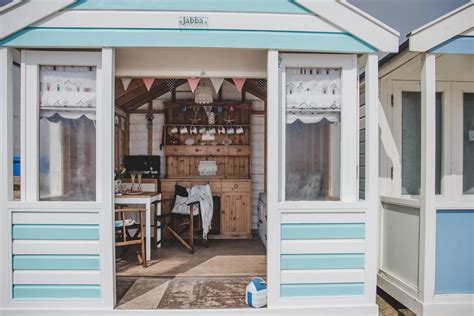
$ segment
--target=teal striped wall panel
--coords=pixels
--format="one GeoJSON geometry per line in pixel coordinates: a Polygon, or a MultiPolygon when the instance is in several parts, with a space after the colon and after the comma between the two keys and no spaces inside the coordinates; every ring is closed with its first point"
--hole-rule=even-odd
{"type": "Polygon", "coordinates": [[[323,239],[363,239],[365,235],[365,225],[362,223],[348,223],[338,224],[317,223],[313,224],[281,224],[281,238],[284,240],[323,239]]]}
{"type": "Polygon", "coordinates": [[[364,269],[364,254],[283,254],[281,257],[281,269],[290,270],[317,269],[364,269]]]}
{"type": "Polygon", "coordinates": [[[100,266],[100,259],[99,255],[13,255],[13,269],[16,270],[99,270],[100,266]]]}
{"type": "Polygon", "coordinates": [[[13,299],[56,299],[60,300],[81,299],[100,299],[100,285],[13,285],[13,299]]]}
{"type": "Polygon", "coordinates": [[[43,240],[99,240],[99,225],[63,225],[49,224],[41,225],[19,224],[15,224],[12,229],[13,239],[43,240]]]}
{"type": "Polygon", "coordinates": [[[46,28],[30,27],[16,33],[0,42],[1,46],[22,47],[60,48],[127,47],[172,47],[225,48],[298,50],[326,52],[368,53],[376,51],[373,47],[348,33],[289,31],[201,29],[139,29],[55,28],[46,28]]]}
{"type": "Polygon", "coordinates": [[[335,283],[333,284],[282,284],[280,288],[280,293],[281,297],[308,297],[331,296],[346,296],[363,295],[364,291],[364,283],[335,283]]]}

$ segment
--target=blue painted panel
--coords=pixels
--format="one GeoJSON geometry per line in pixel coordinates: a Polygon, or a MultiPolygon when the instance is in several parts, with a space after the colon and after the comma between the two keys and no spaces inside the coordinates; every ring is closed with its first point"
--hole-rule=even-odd
{"type": "Polygon", "coordinates": [[[151,0],[81,0],[77,3],[72,5],[69,8],[85,10],[149,10],[172,11],[204,11],[227,12],[257,12],[280,13],[306,13],[310,12],[292,1],[284,0],[201,0],[159,0],[161,1],[151,0]]]}
{"type": "Polygon", "coordinates": [[[471,55],[474,54],[474,36],[457,36],[437,46],[429,51],[433,53],[450,54],[467,54],[471,55]]]}
{"type": "Polygon", "coordinates": [[[285,254],[281,256],[281,269],[288,269],[286,270],[294,269],[298,270],[305,269],[364,269],[364,254],[285,254]]]}
{"type": "Polygon", "coordinates": [[[241,30],[211,30],[147,29],[98,29],[76,28],[28,28],[11,36],[0,42],[1,46],[28,47],[49,47],[53,48],[68,47],[78,48],[85,47],[187,47],[220,48],[272,49],[302,50],[324,52],[357,52],[364,53],[377,51],[372,47],[347,33],[328,33],[312,32],[241,30]]]}
{"type": "Polygon", "coordinates": [[[440,294],[474,294],[474,210],[458,211],[438,210],[436,218],[436,252],[435,275],[435,293],[440,294]]]}
{"type": "Polygon", "coordinates": [[[88,299],[100,299],[100,285],[13,285],[13,298],[16,299],[88,299]]]}
{"type": "Polygon", "coordinates": [[[281,239],[286,240],[291,239],[295,240],[302,239],[363,239],[365,235],[365,227],[363,223],[328,224],[317,223],[319,224],[281,224],[281,239]]]}
{"type": "Polygon", "coordinates": [[[16,270],[96,270],[100,269],[100,259],[99,255],[13,255],[13,269],[16,270]]]}
{"type": "Polygon", "coordinates": [[[44,225],[16,224],[18,225],[13,225],[12,234],[14,239],[44,240],[99,240],[99,225],[48,225],[50,224],[44,225]]]}
{"type": "Polygon", "coordinates": [[[332,284],[282,284],[280,288],[280,293],[281,297],[304,297],[327,296],[346,296],[363,295],[364,291],[364,283],[334,283],[332,284]]]}

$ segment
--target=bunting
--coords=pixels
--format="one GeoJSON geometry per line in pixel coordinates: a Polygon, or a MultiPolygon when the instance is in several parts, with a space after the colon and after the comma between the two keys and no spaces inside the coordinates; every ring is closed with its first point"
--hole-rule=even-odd
{"type": "Polygon", "coordinates": [[[144,78],[142,79],[148,91],[150,91],[151,88],[155,80],[155,78],[144,78]]]}
{"type": "Polygon", "coordinates": [[[195,90],[200,80],[200,78],[188,78],[187,80],[190,86],[192,92],[194,93],[195,90]]]}
{"type": "Polygon", "coordinates": [[[241,92],[246,80],[246,78],[233,78],[233,81],[238,91],[241,92]]]}
{"type": "Polygon", "coordinates": [[[265,79],[256,79],[256,83],[259,90],[263,93],[265,91],[267,84],[267,80],[265,79]]]}
{"type": "Polygon", "coordinates": [[[219,91],[223,83],[224,79],[225,78],[210,78],[211,81],[216,93],[219,93],[219,91]]]}
{"type": "Polygon", "coordinates": [[[121,81],[125,92],[128,89],[129,85],[130,84],[132,79],[130,78],[121,78],[121,81]]]}
{"type": "Polygon", "coordinates": [[[171,90],[175,89],[176,83],[177,80],[175,79],[165,79],[166,84],[170,91],[173,91],[171,90]]]}

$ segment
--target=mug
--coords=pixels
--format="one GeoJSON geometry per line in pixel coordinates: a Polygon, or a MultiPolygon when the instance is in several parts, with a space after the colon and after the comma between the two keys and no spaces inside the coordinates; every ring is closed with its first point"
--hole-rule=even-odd
{"type": "Polygon", "coordinates": [[[231,126],[232,127],[228,127],[226,131],[227,136],[228,135],[231,135],[235,133],[235,131],[233,127],[231,126]]]}
{"type": "Polygon", "coordinates": [[[180,134],[187,134],[188,132],[188,128],[184,126],[183,125],[180,129],[180,134]]]}
{"type": "Polygon", "coordinates": [[[242,126],[239,126],[236,130],[236,134],[243,134],[244,132],[244,130],[242,126]]]}
{"type": "Polygon", "coordinates": [[[226,131],[224,127],[222,126],[221,125],[218,129],[218,134],[225,134],[226,131]]]}
{"type": "Polygon", "coordinates": [[[191,134],[197,134],[198,132],[197,128],[195,127],[197,126],[191,126],[190,131],[191,134]]]}
{"type": "Polygon", "coordinates": [[[216,133],[216,129],[213,127],[211,127],[208,131],[209,135],[215,135],[216,133]]]}
{"type": "Polygon", "coordinates": [[[178,133],[178,128],[175,126],[173,126],[170,131],[173,135],[174,134],[178,133]]]}
{"type": "Polygon", "coordinates": [[[206,131],[207,131],[205,127],[201,127],[199,130],[199,133],[202,134],[206,133],[206,131]]]}

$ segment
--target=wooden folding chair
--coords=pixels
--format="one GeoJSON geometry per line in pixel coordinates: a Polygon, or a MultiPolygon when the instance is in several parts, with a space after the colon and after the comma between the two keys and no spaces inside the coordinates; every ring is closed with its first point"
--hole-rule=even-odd
{"type": "Polygon", "coordinates": [[[145,242],[144,238],[145,233],[144,226],[146,209],[134,208],[121,208],[115,210],[116,217],[115,236],[115,247],[124,247],[126,252],[129,246],[138,245],[141,247],[137,251],[137,257],[139,262],[143,267],[147,267],[145,252],[145,242]],[[134,218],[128,219],[126,214],[133,214],[135,213],[138,215],[134,218]],[[137,218],[140,222],[136,223],[137,218]],[[135,232],[131,233],[133,229],[135,232]]]}
{"type": "MultiPolygon", "coordinates": [[[[156,220],[161,224],[157,227],[163,230],[164,228],[168,229],[172,236],[174,236],[192,255],[194,251],[194,240],[195,236],[202,241],[206,249],[208,246],[207,240],[202,237],[203,227],[202,222],[200,202],[199,201],[188,203],[186,208],[189,210],[189,214],[181,214],[173,213],[172,209],[175,203],[176,197],[176,191],[173,199],[167,199],[161,200],[161,202],[172,201],[171,206],[171,210],[163,210],[168,211],[161,215],[156,216],[156,220]],[[188,242],[182,236],[186,231],[188,235],[188,242]],[[198,212],[194,215],[194,207],[198,208],[198,212]],[[168,217],[171,221],[171,224],[168,224],[168,217]]],[[[161,240],[157,242],[161,244],[161,240]]]]}

